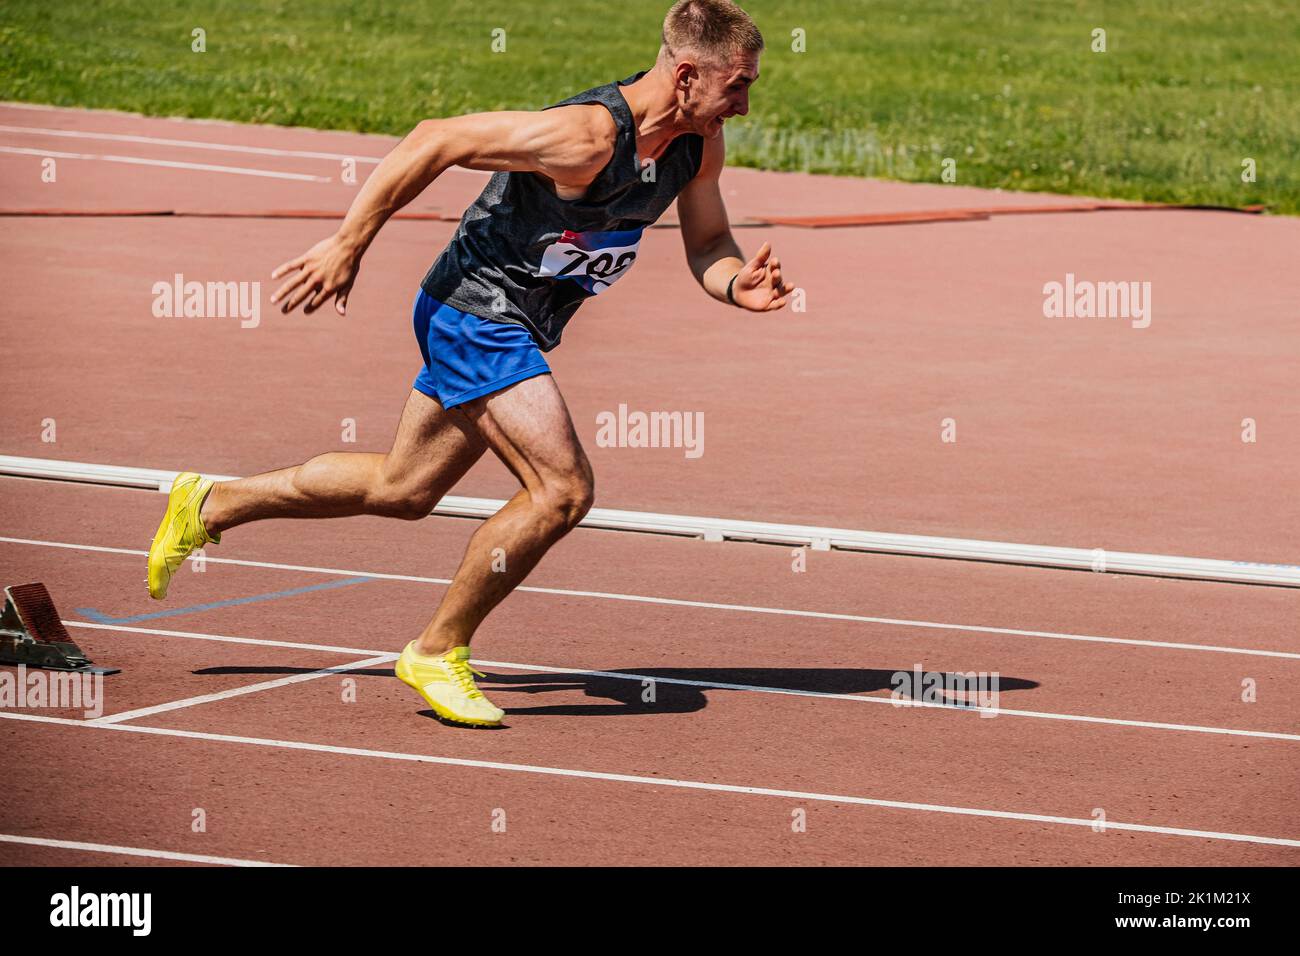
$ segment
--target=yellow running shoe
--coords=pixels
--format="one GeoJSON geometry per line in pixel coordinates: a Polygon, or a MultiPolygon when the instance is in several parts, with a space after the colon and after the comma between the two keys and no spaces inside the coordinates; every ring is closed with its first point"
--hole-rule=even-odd
{"type": "Polygon", "coordinates": [[[420,693],[437,715],[448,721],[474,726],[499,726],[504,716],[504,711],[492,704],[475,685],[474,676],[485,677],[469,665],[470,652],[468,647],[457,647],[440,656],[428,656],[416,652],[414,641],[406,646],[395,665],[396,676],[420,693]]]}
{"type": "Polygon", "coordinates": [[[215,481],[203,478],[197,473],[185,472],[178,475],[172,485],[165,514],[151,545],[148,557],[148,589],[152,598],[161,599],[166,596],[172,576],[191,552],[209,543],[220,543],[220,534],[208,535],[200,518],[200,508],[215,481]]]}

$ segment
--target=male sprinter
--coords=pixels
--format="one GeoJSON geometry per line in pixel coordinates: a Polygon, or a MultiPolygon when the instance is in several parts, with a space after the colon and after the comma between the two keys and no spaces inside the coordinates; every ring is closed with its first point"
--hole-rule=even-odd
{"type": "Polygon", "coordinates": [[[225,483],[184,472],[177,478],[148,559],[149,591],[161,599],[185,556],[241,523],[270,518],[317,518],[372,514],[411,519],[424,518],[489,447],[511,471],[522,489],[477,530],[431,622],[397,659],[396,671],[445,721],[495,727],[505,715],[477,689],[469,659],[469,641],[482,620],[585,515],[593,501],[593,473],[543,354],[558,345],[564,325],[586,298],[609,289],[635,262],[640,235],[676,198],[686,256],[695,278],[712,298],[756,312],[781,309],[792,291],[767,243],[747,262],[732,237],[718,182],[724,163],[723,123],[748,111],[749,87],[757,78],[763,39],[748,14],[727,0],[679,0],[668,13],[655,66],[625,81],[599,86],[539,112],[495,112],[423,121],[381,162],[362,188],[337,233],[276,269],[272,278],[289,277],[271,298],[287,313],[301,305],[308,314],[331,300],[342,315],[362,257],[384,222],[453,165],[495,172],[423,282],[413,312],[423,362],[388,454],[326,453],[294,467],[225,483]],[[492,571],[492,553],[499,547],[510,557],[505,571],[492,571]]]}

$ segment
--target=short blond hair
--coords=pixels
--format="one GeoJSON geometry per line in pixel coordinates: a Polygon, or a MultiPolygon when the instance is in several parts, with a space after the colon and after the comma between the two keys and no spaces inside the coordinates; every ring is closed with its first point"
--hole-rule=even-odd
{"type": "Polygon", "coordinates": [[[663,52],[673,61],[690,52],[717,62],[724,62],[739,53],[759,53],[765,48],[762,35],[749,15],[731,0],[677,0],[665,16],[662,35],[663,52]]]}

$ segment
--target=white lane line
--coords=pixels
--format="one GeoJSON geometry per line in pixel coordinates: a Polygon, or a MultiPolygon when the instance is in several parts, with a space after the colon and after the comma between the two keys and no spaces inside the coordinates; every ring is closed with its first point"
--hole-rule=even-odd
{"type": "Polygon", "coordinates": [[[268,178],[325,183],[331,182],[331,178],[298,173],[293,173],[240,167],[162,160],[104,154],[87,154],[0,146],[0,153],[83,160],[94,160],[136,165],[161,167],[254,176],[268,178]]]}
{"type": "Polygon", "coordinates": [[[321,669],[240,687],[104,716],[88,721],[97,724],[114,724],[143,717],[223,700],[308,681],[396,660],[398,655],[394,653],[386,653],[381,655],[339,666],[321,669]]]}
{"type": "MultiPolygon", "coordinates": [[[[341,162],[350,160],[358,163],[379,164],[383,158],[355,154],[285,149],[157,137],[131,134],[121,134],[11,125],[0,125],[0,132],[30,135],[135,143],[259,155],[326,160],[341,162]]],[[[452,171],[491,176],[490,172],[453,167],[452,171]]]]}
{"type": "MultiPolygon", "coordinates": [[[[1204,644],[1117,638],[1104,636],[891,618],[818,611],[732,604],[619,593],[526,586],[519,586],[515,591],[560,596],[568,596],[672,606],[829,620],[903,627],[1155,648],[1231,654],[1300,660],[1300,653],[1204,644]]],[[[378,579],[440,585],[450,585],[450,579],[423,576],[352,570],[213,557],[209,555],[204,557],[208,563],[343,576],[363,576],[378,579]]],[[[146,550],[87,545],[0,536],[0,543],[59,548],[91,552],[146,556],[146,550]]]]}
{"type": "MultiPolygon", "coordinates": [[[[854,694],[814,691],[660,676],[625,672],[614,672],[476,659],[477,665],[518,671],[591,676],[640,682],[648,681],[676,685],[747,692],[888,704],[900,707],[947,710],[976,713],[1114,725],[1140,728],[1300,741],[1300,734],[1125,719],[1001,708],[980,708],[948,703],[917,701],[895,701],[891,698],[854,694]]],[[[66,620],[65,626],[145,634],[150,635],[306,650],[345,653],[350,655],[378,653],[377,649],[362,649],[166,630],[160,630],[66,620]]],[[[274,686],[280,682],[269,682],[265,687],[274,686]]]]}
{"type": "Polygon", "coordinates": [[[0,125],[0,132],[32,135],[170,146],[259,155],[341,161],[352,160],[361,163],[378,164],[383,158],[351,154],[275,148],[167,138],[128,134],[119,134],[50,128],[8,125],[0,125]]]}
{"type": "Polygon", "coordinates": [[[362,649],[337,646],[211,634],[205,633],[146,628],[117,624],[64,620],[65,626],[100,630],[117,631],[167,637],[173,637],[291,649],[330,652],[352,655],[370,655],[380,653],[378,649],[366,648],[362,649]]]}
{"type": "MultiPolygon", "coordinates": [[[[1089,828],[1101,826],[1096,819],[890,800],[861,796],[798,791],[662,777],[580,770],[575,769],[377,750],[288,740],[261,738],[149,727],[132,724],[99,724],[83,720],[0,712],[0,718],[40,723],[321,753],[482,769],[650,786],[868,806],[883,808],[1089,828]]],[[[1300,847],[1300,839],[1121,822],[1106,820],[1105,829],[1259,844],[1300,847]]]]}
{"type": "Polygon", "coordinates": [[[0,843],[20,844],[158,859],[241,867],[288,867],[294,865],[270,862],[131,847],[9,834],[0,834],[0,843]]]}

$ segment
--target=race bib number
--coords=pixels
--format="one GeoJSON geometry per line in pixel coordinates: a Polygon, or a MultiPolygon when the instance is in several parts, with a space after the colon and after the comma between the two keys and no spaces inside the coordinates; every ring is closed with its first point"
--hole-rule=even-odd
{"type": "Polygon", "coordinates": [[[642,229],[621,231],[576,233],[567,230],[553,243],[545,249],[538,275],[558,279],[571,279],[593,295],[602,292],[624,275],[635,261],[642,229]]]}

